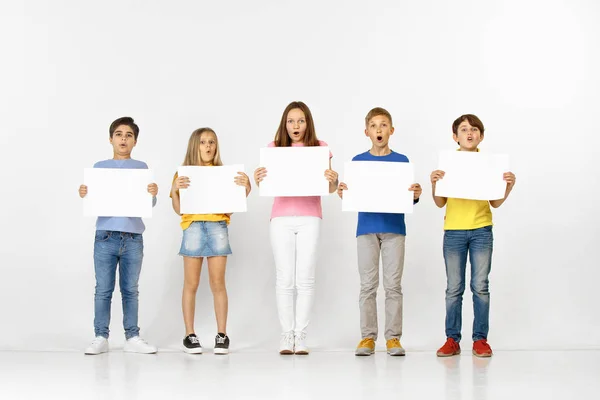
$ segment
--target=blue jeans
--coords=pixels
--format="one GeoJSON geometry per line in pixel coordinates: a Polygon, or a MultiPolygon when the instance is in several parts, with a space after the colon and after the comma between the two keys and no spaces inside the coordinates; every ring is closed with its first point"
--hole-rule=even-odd
{"type": "Polygon", "coordinates": [[[462,299],[465,288],[465,278],[467,258],[468,253],[471,266],[471,279],[470,286],[473,297],[474,318],[472,335],[473,341],[487,338],[489,327],[489,308],[490,304],[489,283],[488,277],[491,270],[491,262],[493,246],[493,238],[492,225],[472,230],[446,230],[444,236],[443,250],[447,275],[446,304],[446,337],[459,342],[461,338],[462,318],[462,299]]]}
{"type": "Polygon", "coordinates": [[[111,302],[112,296],[115,286],[117,264],[119,264],[119,279],[123,311],[123,323],[126,339],[134,337],[139,335],[138,318],[138,284],[143,256],[143,239],[141,234],[113,231],[97,230],[95,235],[94,254],[94,260],[96,284],[95,291],[95,308],[94,327],[96,336],[109,337],[111,302]]]}

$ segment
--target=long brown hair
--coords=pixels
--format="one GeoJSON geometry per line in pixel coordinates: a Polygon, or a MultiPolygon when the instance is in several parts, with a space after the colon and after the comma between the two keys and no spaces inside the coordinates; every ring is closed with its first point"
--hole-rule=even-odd
{"type": "Polygon", "coordinates": [[[286,126],[288,113],[294,109],[300,109],[305,115],[307,126],[303,140],[304,146],[320,146],[319,141],[317,137],[311,112],[307,105],[300,101],[293,101],[285,109],[282,115],[280,123],[274,139],[275,145],[277,147],[290,147],[292,142],[288,134],[286,126]]]}
{"type": "Polygon", "coordinates": [[[223,164],[221,160],[220,155],[218,140],[216,133],[210,128],[205,127],[197,129],[191,134],[188,144],[186,155],[184,159],[183,166],[202,166],[203,164],[200,155],[200,143],[201,135],[206,132],[209,132],[213,134],[215,138],[215,154],[211,165],[218,166],[222,166],[223,164]]]}

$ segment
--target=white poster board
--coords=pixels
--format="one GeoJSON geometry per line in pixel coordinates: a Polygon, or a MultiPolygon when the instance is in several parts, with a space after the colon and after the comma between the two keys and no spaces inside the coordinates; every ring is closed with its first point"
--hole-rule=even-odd
{"type": "Polygon", "coordinates": [[[438,169],[445,172],[444,178],[439,180],[436,185],[436,196],[443,197],[479,200],[492,200],[501,199],[505,196],[506,183],[503,179],[503,174],[509,171],[509,156],[504,154],[498,155],[476,152],[454,151],[441,151],[439,158],[438,169]]]}
{"type": "Polygon", "coordinates": [[[260,184],[260,196],[325,196],[329,194],[329,183],[326,179],[324,173],[329,167],[329,148],[322,146],[313,146],[309,147],[273,147],[260,149],[260,166],[266,168],[268,174],[260,184]]]}
{"type": "Polygon", "coordinates": [[[349,188],[343,192],[342,211],[393,213],[413,213],[413,206],[414,192],[407,190],[414,182],[414,169],[412,163],[402,162],[362,161],[345,162],[343,181],[349,188]]]}
{"type": "Polygon", "coordinates": [[[121,217],[139,217],[148,218],[152,217],[152,196],[148,191],[148,185],[153,182],[153,171],[148,169],[88,168],[84,168],[84,184],[89,190],[83,201],[83,210],[84,216],[121,217]]]}
{"type": "Polygon", "coordinates": [[[187,176],[190,180],[190,186],[186,189],[180,189],[180,210],[182,214],[218,214],[238,212],[247,212],[246,187],[237,185],[234,181],[234,177],[239,176],[237,172],[244,172],[244,165],[239,165],[216,166],[182,166],[178,168],[178,176],[187,176]]]}

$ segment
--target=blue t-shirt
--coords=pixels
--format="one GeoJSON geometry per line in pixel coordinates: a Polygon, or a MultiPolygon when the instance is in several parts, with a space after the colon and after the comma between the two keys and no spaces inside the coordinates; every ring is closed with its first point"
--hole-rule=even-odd
{"type": "MultiPolygon", "coordinates": [[[[99,230],[115,231],[141,234],[145,231],[145,226],[140,217],[98,217],[96,224],[96,229],[99,230]]],[[[108,168],[131,169],[148,169],[147,164],[141,161],[130,159],[121,160],[109,159],[108,160],[100,161],[95,164],[93,168],[108,168]]],[[[153,197],[153,207],[156,203],[156,197],[153,197]]]]}
{"type": "MultiPolygon", "coordinates": [[[[356,236],[371,234],[390,233],[406,235],[406,231],[404,214],[362,212],[358,212],[358,218],[357,231],[356,236]]],[[[374,156],[368,151],[354,157],[351,161],[373,161],[396,162],[409,162],[408,158],[404,155],[393,151],[389,154],[384,156],[374,156]]]]}

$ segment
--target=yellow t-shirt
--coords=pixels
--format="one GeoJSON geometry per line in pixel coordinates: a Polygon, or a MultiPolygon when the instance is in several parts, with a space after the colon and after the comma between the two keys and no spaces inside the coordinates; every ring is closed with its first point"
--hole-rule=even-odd
{"type": "MultiPolygon", "coordinates": [[[[180,225],[184,231],[186,229],[195,221],[210,221],[212,222],[225,221],[228,225],[230,221],[230,216],[225,214],[182,214],[182,219],[180,225]]],[[[173,183],[177,178],[179,173],[175,173],[173,180],[173,183]]],[[[171,193],[169,197],[172,197],[171,193]]],[[[179,190],[176,191],[179,193],[179,190]]]]}
{"type": "Polygon", "coordinates": [[[475,200],[452,198],[447,198],[446,211],[444,222],[444,230],[468,230],[481,228],[487,226],[493,225],[492,220],[492,214],[488,200],[475,200]]]}
{"type": "Polygon", "coordinates": [[[446,213],[444,223],[444,230],[470,230],[492,225],[492,215],[489,202],[485,200],[472,200],[453,198],[448,198],[446,205],[446,213]]]}

